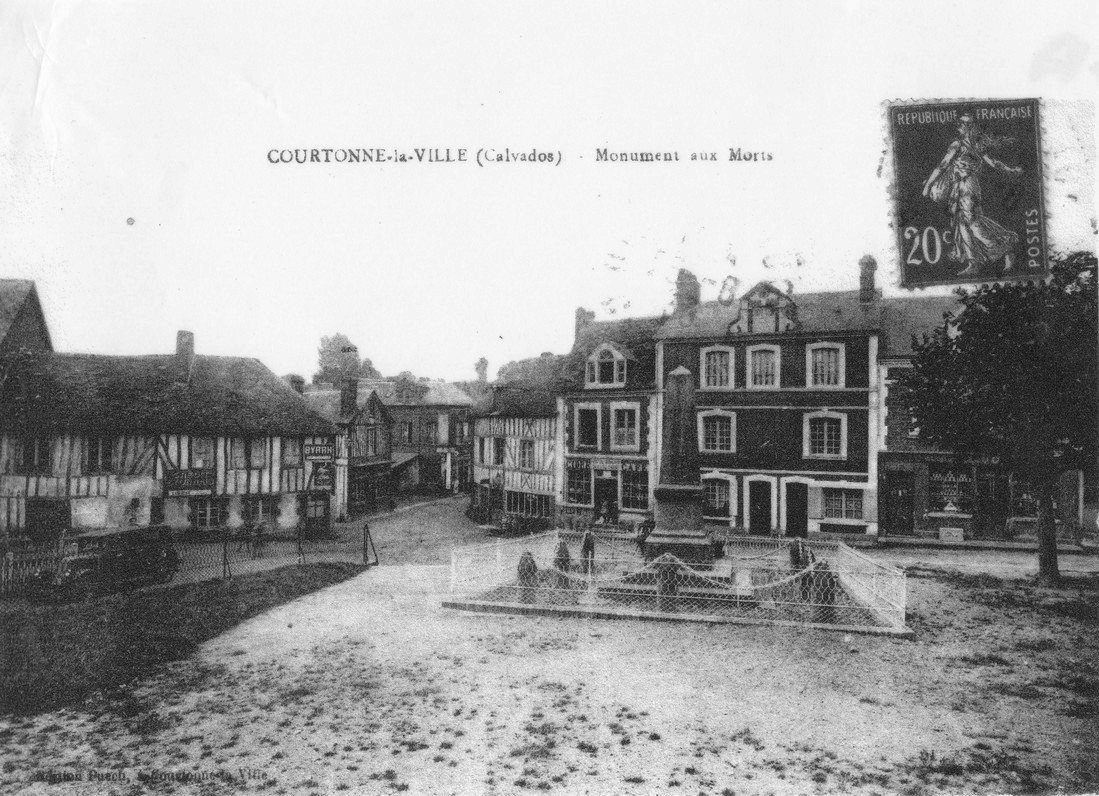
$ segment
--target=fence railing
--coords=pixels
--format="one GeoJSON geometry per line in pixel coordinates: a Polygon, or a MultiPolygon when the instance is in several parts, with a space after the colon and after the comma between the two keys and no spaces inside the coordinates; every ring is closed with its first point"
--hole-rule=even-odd
{"type": "Polygon", "coordinates": [[[40,571],[55,571],[62,557],[61,553],[55,548],[47,551],[12,551],[5,554],[0,559],[0,595],[20,593],[26,589],[40,571]]]}
{"type": "Polygon", "coordinates": [[[62,545],[8,552],[0,557],[0,595],[35,594],[80,597],[159,583],[175,583],[230,578],[294,564],[325,562],[379,563],[367,525],[360,532],[327,538],[312,539],[294,533],[278,535],[224,529],[199,538],[187,531],[166,532],[153,537],[123,540],[117,533],[98,537],[71,537],[62,545]]]}
{"type": "Polygon", "coordinates": [[[736,539],[725,546],[725,555],[709,564],[688,563],[668,554],[647,561],[640,547],[620,540],[595,540],[584,547],[582,535],[560,532],[460,549],[452,552],[451,593],[469,601],[597,612],[696,616],[904,631],[905,589],[903,572],[867,558],[839,542],[808,543],[758,537],[736,539]]]}

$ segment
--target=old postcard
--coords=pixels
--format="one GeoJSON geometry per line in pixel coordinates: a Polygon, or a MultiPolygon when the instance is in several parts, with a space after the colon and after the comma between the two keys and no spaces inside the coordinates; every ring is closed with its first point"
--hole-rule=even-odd
{"type": "Polygon", "coordinates": [[[855,0],[655,3],[186,2],[149,3],[11,2],[0,8],[0,793],[25,794],[786,794],[1099,793],[1099,311],[1096,298],[1096,97],[1099,93],[1099,6],[1089,2],[866,3],[855,0]]]}

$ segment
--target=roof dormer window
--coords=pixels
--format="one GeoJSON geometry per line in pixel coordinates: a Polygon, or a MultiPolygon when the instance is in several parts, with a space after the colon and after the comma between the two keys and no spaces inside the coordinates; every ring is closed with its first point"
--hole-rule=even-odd
{"type": "Polygon", "coordinates": [[[585,385],[590,388],[624,386],[626,382],[627,359],[611,345],[602,345],[587,359],[585,385]]]}

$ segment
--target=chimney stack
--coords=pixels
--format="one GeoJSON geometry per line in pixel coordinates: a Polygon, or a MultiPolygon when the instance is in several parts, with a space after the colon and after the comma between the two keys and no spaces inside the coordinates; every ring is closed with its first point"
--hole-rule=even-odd
{"type": "Polygon", "coordinates": [[[342,417],[350,417],[357,409],[357,399],[359,382],[357,377],[346,379],[341,388],[340,395],[340,413],[342,417]]]}
{"type": "Polygon", "coordinates": [[[575,313],[574,340],[574,344],[579,342],[582,331],[586,327],[594,320],[595,313],[582,307],[578,307],[575,313]]]}
{"type": "Polygon", "coordinates": [[[701,286],[696,276],[690,271],[686,269],[680,269],[676,280],[675,303],[675,313],[678,314],[691,311],[700,304],[701,286]]]}
{"type": "Polygon", "coordinates": [[[175,356],[180,369],[186,374],[190,372],[194,356],[194,334],[189,331],[180,330],[177,333],[176,351],[175,356]]]}
{"type": "Polygon", "coordinates": [[[859,299],[860,303],[870,303],[874,301],[876,297],[875,282],[875,273],[877,266],[876,260],[870,255],[865,255],[859,260],[860,272],[860,278],[859,299]]]}

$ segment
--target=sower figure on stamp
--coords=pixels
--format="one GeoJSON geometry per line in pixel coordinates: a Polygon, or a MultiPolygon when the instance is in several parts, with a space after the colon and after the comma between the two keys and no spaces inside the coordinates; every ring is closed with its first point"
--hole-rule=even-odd
{"type": "Polygon", "coordinates": [[[1011,167],[989,156],[988,150],[1006,141],[1001,138],[995,138],[981,131],[970,114],[960,116],[959,136],[949,147],[945,155],[924,183],[922,194],[936,202],[947,203],[952,217],[950,248],[947,255],[952,261],[965,265],[958,275],[974,275],[1003,258],[1005,274],[1014,268],[1015,249],[1020,237],[984,215],[980,179],[981,173],[986,166],[1006,174],[1017,175],[1022,173],[1022,167],[1011,167]]]}

